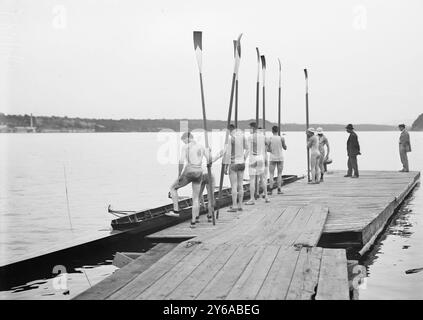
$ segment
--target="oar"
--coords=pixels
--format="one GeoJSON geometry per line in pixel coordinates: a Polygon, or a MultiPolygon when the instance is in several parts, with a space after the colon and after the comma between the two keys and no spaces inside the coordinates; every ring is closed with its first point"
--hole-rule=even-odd
{"type": "Polygon", "coordinates": [[[265,81],[266,63],[265,56],[261,54],[262,73],[263,88],[263,95],[262,99],[263,105],[263,120],[262,118],[263,123],[262,128],[263,126],[263,131],[265,132],[265,95],[265,81]]]}
{"type": "MultiPolygon", "coordinates": [[[[226,146],[228,142],[229,130],[230,120],[231,122],[232,109],[234,93],[234,89],[236,78],[238,73],[240,60],[241,56],[240,42],[242,35],[241,33],[237,40],[236,51],[234,65],[234,69],[232,79],[230,99],[228,111],[225,140],[224,146],[226,146]]],[[[222,193],[224,173],[224,165],[225,156],[223,156],[222,159],[221,171],[220,178],[218,198],[218,201],[220,201],[222,193]]],[[[218,207],[216,214],[217,220],[219,217],[219,209],[218,207]]]]}
{"type": "MultiPolygon", "coordinates": [[[[238,82],[238,74],[237,72],[235,83],[235,120],[235,127],[238,128],[238,82]]],[[[233,40],[234,48],[234,58],[236,58],[237,44],[237,40],[233,40]]]]}
{"type": "MultiPolygon", "coordinates": [[[[307,69],[304,69],[305,78],[306,84],[306,92],[305,96],[306,100],[306,131],[309,127],[309,108],[308,89],[308,74],[307,69]]],[[[306,143],[307,149],[307,170],[308,182],[310,182],[311,181],[310,176],[310,168],[309,149],[306,143]]],[[[308,139],[306,136],[306,140],[308,143],[308,139]]]]}
{"type": "MultiPolygon", "coordinates": [[[[256,46],[257,60],[257,72],[256,91],[256,125],[257,129],[259,125],[259,103],[260,75],[260,63],[261,65],[260,58],[260,53],[258,48],[256,46]]],[[[257,175],[255,175],[255,194],[250,196],[250,197],[254,196],[255,199],[259,198],[258,197],[258,191],[257,193],[258,187],[258,182],[257,175]]],[[[257,147],[257,140],[256,142],[256,149],[257,147]]],[[[254,142],[253,140],[253,144],[254,146],[254,142]]]]}
{"type": "Polygon", "coordinates": [[[256,46],[257,60],[257,72],[256,91],[256,123],[258,127],[259,125],[259,89],[260,85],[259,81],[260,77],[260,55],[259,50],[256,46]]]}
{"type": "MultiPolygon", "coordinates": [[[[201,94],[202,106],[203,122],[203,126],[205,138],[205,144],[206,150],[209,150],[208,134],[207,127],[207,123],[204,94],[202,72],[202,31],[194,31],[193,35],[194,45],[194,49],[196,53],[197,62],[199,70],[200,82],[201,94]]],[[[212,164],[211,159],[211,155],[209,155],[207,167],[208,181],[209,186],[210,194],[208,194],[209,207],[213,211],[211,212],[212,216],[213,225],[215,225],[214,202],[214,193],[212,187],[212,179],[211,168],[212,164]]],[[[210,211],[208,214],[210,215],[210,211]]]]}
{"type": "Polygon", "coordinates": [[[278,135],[281,136],[281,63],[279,58],[278,57],[279,67],[279,80],[278,97],[278,135]]]}

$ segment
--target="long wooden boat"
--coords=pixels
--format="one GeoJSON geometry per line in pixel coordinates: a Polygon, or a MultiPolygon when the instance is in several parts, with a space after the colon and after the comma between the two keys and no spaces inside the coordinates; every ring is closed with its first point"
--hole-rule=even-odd
{"type": "MultiPolygon", "coordinates": [[[[109,205],[108,212],[119,217],[111,221],[111,225],[114,230],[123,230],[136,233],[142,233],[149,234],[182,222],[191,218],[192,210],[192,198],[188,198],[179,201],[180,216],[178,218],[166,216],[166,213],[173,211],[173,204],[170,204],[154,208],[136,212],[113,210],[109,205]]],[[[232,201],[231,194],[231,188],[224,188],[222,191],[222,196],[216,203],[216,207],[222,208],[230,205],[232,201]]],[[[303,178],[295,175],[282,175],[283,185],[288,184],[303,178]]],[[[204,197],[204,206],[200,206],[200,215],[207,214],[207,194],[204,197]]],[[[244,186],[244,200],[250,198],[249,183],[245,183],[244,186]]],[[[215,191],[215,198],[219,192],[215,191]]]]}

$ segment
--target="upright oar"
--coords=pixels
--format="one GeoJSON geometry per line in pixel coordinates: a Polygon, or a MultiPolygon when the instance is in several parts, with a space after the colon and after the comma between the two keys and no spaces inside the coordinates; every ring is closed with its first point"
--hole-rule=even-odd
{"type": "Polygon", "coordinates": [[[257,72],[256,91],[256,125],[259,126],[259,99],[260,77],[260,55],[259,50],[256,46],[257,60],[257,72]]]}
{"type": "Polygon", "coordinates": [[[278,135],[281,136],[281,63],[279,58],[278,57],[279,69],[279,80],[278,97],[278,135]]]}
{"type": "MultiPolygon", "coordinates": [[[[235,115],[234,119],[235,123],[235,127],[238,128],[238,82],[238,74],[237,72],[235,83],[235,115]]],[[[234,58],[236,58],[237,50],[237,40],[233,40],[234,48],[234,58]]]]}
{"type": "MultiPolygon", "coordinates": [[[[259,108],[260,110],[259,103],[260,83],[260,68],[261,64],[260,59],[260,53],[258,48],[256,46],[257,60],[257,71],[256,92],[256,130],[259,126],[259,108]]],[[[258,191],[257,193],[258,187],[258,179],[256,174],[255,176],[255,181],[250,181],[250,183],[254,183],[255,185],[255,194],[250,196],[252,199],[253,195],[256,200],[258,197],[258,191]]],[[[257,140],[256,142],[256,149],[257,147],[257,140]]],[[[253,145],[254,147],[254,143],[253,141],[253,145]]]]}
{"type": "Polygon", "coordinates": [[[262,73],[263,89],[262,87],[263,93],[262,101],[263,103],[263,120],[262,118],[263,123],[262,127],[265,132],[265,118],[266,120],[265,113],[265,81],[266,63],[265,56],[263,55],[261,55],[262,73]]]}
{"type": "MultiPolygon", "coordinates": [[[[306,100],[306,131],[309,127],[309,108],[308,89],[308,74],[307,69],[304,69],[305,78],[306,84],[306,92],[305,96],[306,100]]],[[[308,146],[307,147],[307,168],[308,182],[310,182],[311,181],[310,176],[310,154],[308,146]]],[[[308,142],[308,140],[306,137],[306,141],[308,142]]]]}
{"type": "MultiPolygon", "coordinates": [[[[242,35],[241,33],[237,40],[236,51],[234,65],[234,69],[232,79],[230,99],[228,111],[225,140],[224,144],[225,148],[228,142],[229,132],[229,127],[231,119],[234,94],[235,81],[237,77],[241,55],[241,49],[240,42],[242,35]]],[[[222,162],[219,186],[218,201],[222,200],[221,199],[223,186],[225,159],[225,154],[222,158],[222,162]]],[[[217,208],[216,217],[219,218],[219,208],[217,208]]]]}
{"type": "MultiPolygon", "coordinates": [[[[205,146],[208,151],[209,149],[208,134],[207,127],[207,123],[204,94],[202,72],[202,31],[194,31],[193,35],[194,45],[194,49],[196,54],[197,62],[199,70],[200,82],[201,94],[202,106],[203,122],[203,126],[205,138],[205,146]]],[[[211,155],[209,155],[209,161],[208,159],[207,169],[209,190],[208,194],[209,208],[211,210],[213,225],[215,225],[214,202],[214,193],[212,181],[211,166],[212,165],[211,160],[211,155]]],[[[210,211],[208,214],[210,215],[210,211]]]]}

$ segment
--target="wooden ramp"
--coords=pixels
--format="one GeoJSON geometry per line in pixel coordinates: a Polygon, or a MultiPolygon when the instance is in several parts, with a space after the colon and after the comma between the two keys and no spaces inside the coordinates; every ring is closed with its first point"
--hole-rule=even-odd
{"type": "Polygon", "coordinates": [[[228,224],[222,225],[212,233],[205,233],[193,239],[182,242],[176,248],[133,278],[124,286],[105,298],[110,299],[239,299],[245,300],[260,299],[349,299],[349,295],[346,254],[344,249],[325,249],[316,247],[322,232],[329,210],[321,206],[291,207],[273,207],[266,212],[251,212],[228,224]],[[325,282],[335,282],[334,286],[325,282]]]}

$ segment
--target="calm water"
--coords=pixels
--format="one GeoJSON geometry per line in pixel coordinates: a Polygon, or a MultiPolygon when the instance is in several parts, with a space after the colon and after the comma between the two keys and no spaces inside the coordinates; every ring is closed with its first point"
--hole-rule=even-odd
{"type": "MultiPolygon", "coordinates": [[[[112,217],[107,212],[107,204],[119,209],[134,210],[157,206],[170,202],[167,197],[168,187],[176,177],[177,140],[175,134],[137,133],[83,133],[77,134],[54,133],[50,134],[0,134],[0,264],[50,247],[69,240],[75,240],[87,234],[110,232],[110,221],[112,217]],[[68,190],[70,218],[67,209],[65,184],[68,190]]],[[[423,272],[405,274],[406,270],[423,267],[423,189],[418,187],[366,261],[369,266],[369,275],[365,289],[360,289],[360,298],[423,298],[423,272]]],[[[359,160],[361,170],[396,170],[401,169],[397,147],[398,132],[358,132],[363,154],[359,160]]],[[[285,136],[288,147],[285,157],[285,174],[305,174],[305,135],[299,132],[288,132],[285,136]]],[[[345,169],[346,164],[345,145],[347,134],[342,132],[327,132],[332,147],[331,156],[333,160],[330,170],[345,169]]],[[[413,151],[410,155],[411,170],[423,170],[423,133],[412,132],[413,151]]],[[[73,279],[73,283],[79,283],[79,287],[85,287],[98,281],[113,272],[116,268],[107,264],[96,267],[97,272],[90,282],[82,271],[73,279]]],[[[211,138],[213,150],[217,151],[222,143],[223,136],[215,133],[211,138]]],[[[180,194],[189,195],[190,190],[186,188],[180,194]]],[[[12,298],[23,297],[18,293],[13,293],[12,298]]],[[[215,166],[215,175],[220,170],[215,166]]],[[[197,134],[201,140],[203,135],[197,134]]]]}

